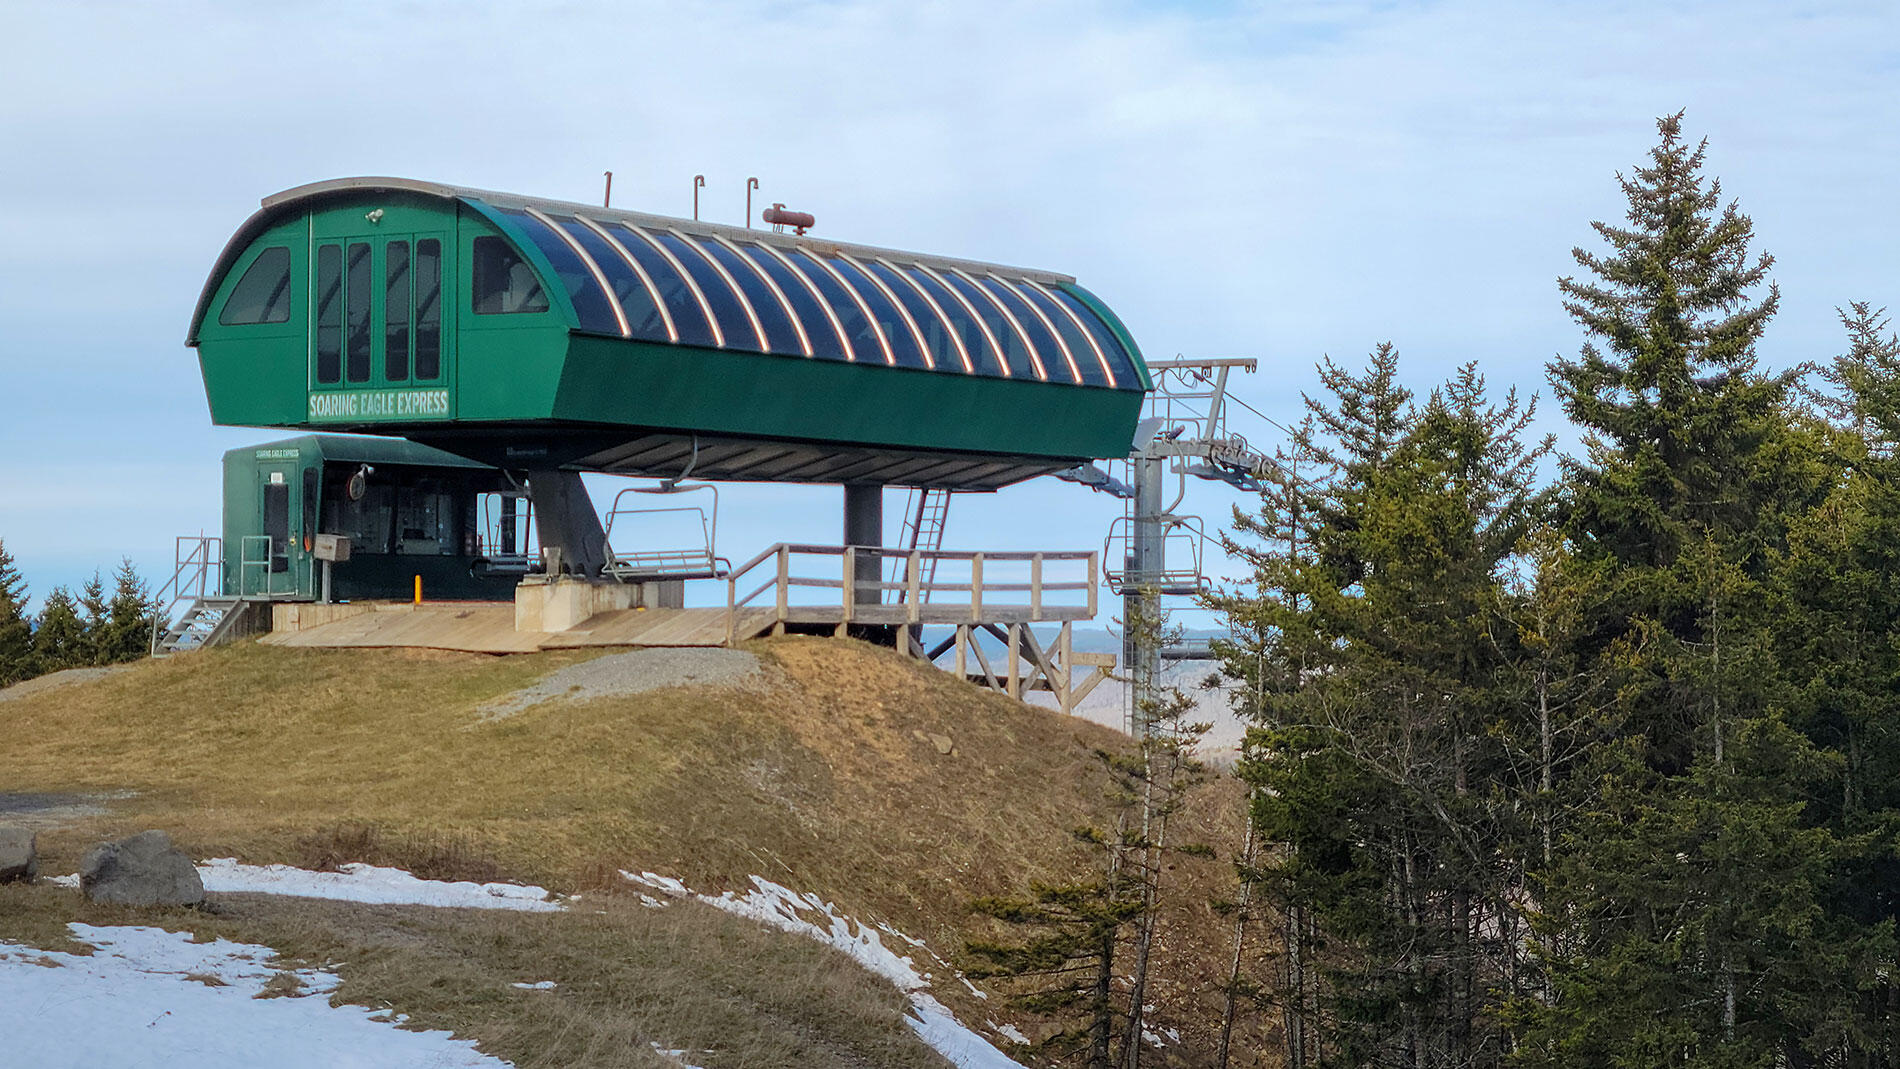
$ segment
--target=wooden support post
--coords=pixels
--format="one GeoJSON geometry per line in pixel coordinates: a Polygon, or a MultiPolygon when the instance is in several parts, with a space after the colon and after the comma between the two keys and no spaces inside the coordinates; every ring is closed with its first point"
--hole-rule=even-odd
{"type": "Polygon", "coordinates": [[[1031,578],[1030,582],[1031,616],[1031,621],[1041,621],[1042,615],[1043,554],[1035,553],[1031,560],[1031,578]]]}
{"type": "Polygon", "coordinates": [[[913,548],[906,557],[906,587],[907,619],[909,623],[915,624],[921,622],[921,553],[913,548]]]}
{"type": "Polygon", "coordinates": [[[1010,697],[1020,699],[1022,695],[1022,690],[1020,644],[1022,624],[1013,622],[1008,625],[1006,643],[1008,648],[1007,667],[1008,674],[1006,691],[1010,697]]]}
{"type": "Polygon", "coordinates": [[[968,625],[958,624],[955,629],[954,645],[955,657],[955,672],[959,679],[967,681],[968,677],[967,655],[966,651],[969,635],[968,625]]]}
{"type": "Polygon", "coordinates": [[[784,634],[784,625],[788,616],[789,578],[789,547],[781,544],[778,549],[776,566],[777,570],[776,589],[776,623],[774,635],[784,634]]]}
{"type": "Polygon", "coordinates": [[[1087,607],[1088,617],[1092,619],[1097,611],[1097,590],[1099,585],[1098,566],[1098,559],[1096,554],[1092,552],[1088,556],[1087,579],[1088,594],[1087,599],[1087,607]]]}
{"type": "Polygon", "coordinates": [[[1073,654],[1072,621],[1064,621],[1059,632],[1056,657],[1061,675],[1057,698],[1060,709],[1066,715],[1073,715],[1074,711],[1071,695],[1073,679],[1073,654]]]}
{"type": "Polygon", "coordinates": [[[984,555],[979,552],[972,556],[971,571],[971,623],[982,623],[984,555]]]}
{"type": "Polygon", "coordinates": [[[841,619],[834,633],[841,638],[847,634],[848,624],[854,619],[854,611],[857,595],[857,580],[856,571],[858,550],[856,546],[846,546],[843,556],[843,603],[841,619]]]}

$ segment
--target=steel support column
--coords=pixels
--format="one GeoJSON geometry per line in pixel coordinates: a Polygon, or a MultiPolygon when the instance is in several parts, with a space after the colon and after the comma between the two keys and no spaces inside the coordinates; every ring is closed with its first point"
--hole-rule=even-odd
{"type": "Polygon", "coordinates": [[[1140,457],[1131,461],[1134,477],[1132,534],[1123,588],[1124,670],[1128,676],[1127,726],[1130,733],[1142,738],[1148,734],[1148,714],[1158,683],[1160,632],[1160,587],[1165,570],[1165,525],[1162,519],[1165,461],[1158,457],[1140,457]]]}
{"type": "MultiPolygon", "coordinates": [[[[844,484],[844,543],[848,546],[881,548],[883,531],[883,487],[881,483],[844,484]]],[[[854,604],[875,605],[882,602],[882,593],[876,585],[882,578],[882,559],[875,554],[860,554],[856,561],[854,572],[856,586],[854,604]]]]}
{"type": "Polygon", "coordinates": [[[589,578],[598,578],[606,561],[606,543],[604,530],[579,473],[555,470],[528,472],[528,483],[538,537],[544,556],[551,549],[558,549],[560,560],[559,571],[589,578]]]}

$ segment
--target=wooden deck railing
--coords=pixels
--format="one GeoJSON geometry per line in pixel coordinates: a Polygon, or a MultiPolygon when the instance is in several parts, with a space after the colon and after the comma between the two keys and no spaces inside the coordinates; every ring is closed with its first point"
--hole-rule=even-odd
{"type": "Polygon", "coordinates": [[[830,624],[840,628],[853,624],[889,625],[1015,623],[1087,619],[1095,616],[1100,575],[1098,554],[1090,551],[1008,552],[921,551],[879,547],[778,544],[733,569],[728,576],[729,626],[736,628],[741,612],[770,610],[775,631],[789,623],[830,624]],[[794,591],[828,591],[818,598],[799,597],[794,591]]]}

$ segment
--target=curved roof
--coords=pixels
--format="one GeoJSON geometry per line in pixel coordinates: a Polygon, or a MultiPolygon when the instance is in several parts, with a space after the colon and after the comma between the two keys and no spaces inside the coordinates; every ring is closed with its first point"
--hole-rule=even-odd
{"type": "Polygon", "coordinates": [[[402,192],[457,201],[482,215],[558,280],[574,330],[610,337],[1066,385],[1145,391],[1149,384],[1138,351],[1115,315],[1067,275],[558,201],[395,178],[345,178],[296,187],[263,199],[262,208],[232,238],[200,299],[192,324],[190,344],[223,274],[260,232],[297,212],[337,198],[376,192],[402,192]]]}

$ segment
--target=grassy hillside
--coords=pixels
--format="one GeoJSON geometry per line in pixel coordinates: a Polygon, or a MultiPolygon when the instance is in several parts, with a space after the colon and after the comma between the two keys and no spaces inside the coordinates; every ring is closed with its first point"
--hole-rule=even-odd
{"type": "MultiPolygon", "coordinates": [[[[503,719],[484,719],[480,707],[586,655],[561,653],[501,658],[413,651],[298,650],[246,644],[145,664],[108,678],[0,702],[0,737],[8,738],[7,791],[118,794],[107,813],[42,835],[47,871],[71,871],[84,847],[104,836],[161,826],[193,854],[312,866],[358,860],[404,866],[423,876],[523,880],[563,891],[624,890],[617,869],[669,874],[704,892],[744,887],[752,873],[822,895],[861,920],[886,922],[953,958],[971,922],[965,907],[972,896],[1013,892],[1036,876],[1060,876],[1088,862],[1069,830],[1103,817],[1107,785],[1092,750],[1127,743],[1109,730],[977,690],[937,671],[858,643],[792,638],[750,646],[766,663],[767,683],[749,688],[679,688],[596,700],[551,702],[503,719]]],[[[1224,924],[1204,902],[1224,889],[1225,861],[1184,861],[1177,877],[1194,891],[1171,919],[1169,944],[1181,948],[1159,987],[1163,1025],[1181,1026],[1189,1048],[1207,1049],[1206,1025],[1226,946],[1224,924]]],[[[1240,832],[1232,784],[1214,784],[1194,806],[1192,833],[1228,855],[1240,832]]],[[[942,983],[936,992],[974,1024],[1008,1015],[942,983]]]]}

